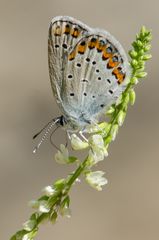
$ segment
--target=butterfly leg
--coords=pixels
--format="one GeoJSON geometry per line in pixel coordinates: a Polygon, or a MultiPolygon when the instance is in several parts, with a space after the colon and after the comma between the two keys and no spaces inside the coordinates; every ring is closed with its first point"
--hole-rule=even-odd
{"type": "Polygon", "coordinates": [[[70,130],[67,130],[67,135],[69,140],[71,140],[71,134],[72,134],[76,131],[72,130],[68,129],[70,130]]]}
{"type": "Polygon", "coordinates": [[[88,140],[83,134],[84,131],[80,130],[82,131],[79,131],[79,135],[87,142],[88,142],[88,140]]]}

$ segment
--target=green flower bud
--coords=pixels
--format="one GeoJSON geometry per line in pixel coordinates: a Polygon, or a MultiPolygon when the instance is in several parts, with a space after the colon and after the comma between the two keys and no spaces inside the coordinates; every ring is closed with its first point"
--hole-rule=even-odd
{"type": "Polygon", "coordinates": [[[121,110],[118,115],[117,121],[120,127],[121,126],[122,126],[123,123],[125,118],[125,112],[121,110]]]}
{"type": "Polygon", "coordinates": [[[142,32],[140,32],[142,36],[146,36],[144,35],[148,32],[147,31],[145,26],[142,26],[141,31],[142,32]]]}
{"type": "Polygon", "coordinates": [[[149,44],[147,44],[144,48],[145,53],[146,52],[150,50],[151,49],[151,45],[149,44]]]}
{"type": "Polygon", "coordinates": [[[132,84],[136,84],[135,85],[138,83],[138,79],[136,77],[132,77],[134,78],[130,78],[132,79],[130,80],[132,84]]]}
{"type": "Polygon", "coordinates": [[[138,61],[134,59],[130,62],[132,66],[133,67],[137,67],[138,65],[138,61]]]}
{"type": "Polygon", "coordinates": [[[138,54],[135,50],[131,50],[130,52],[129,50],[129,54],[131,58],[136,58],[138,54]]]}
{"type": "Polygon", "coordinates": [[[113,142],[114,141],[116,137],[118,130],[119,127],[118,124],[117,124],[113,125],[113,126],[111,130],[111,134],[113,142]]]}
{"type": "Polygon", "coordinates": [[[135,74],[137,78],[143,78],[147,76],[147,73],[145,72],[140,72],[136,74],[135,74]]]}
{"type": "Polygon", "coordinates": [[[143,60],[146,60],[144,61],[151,59],[152,57],[152,55],[151,54],[147,54],[143,56],[143,60]]]}
{"type": "Polygon", "coordinates": [[[132,89],[129,91],[130,103],[132,105],[134,105],[136,97],[135,91],[132,89]]]}
{"type": "Polygon", "coordinates": [[[112,140],[112,136],[110,135],[108,136],[104,139],[105,146],[106,145],[108,145],[112,140]]]}
{"type": "Polygon", "coordinates": [[[127,106],[129,102],[129,93],[127,93],[124,99],[124,105],[126,105],[127,106]]]}
{"type": "Polygon", "coordinates": [[[106,115],[112,115],[110,114],[114,113],[115,110],[114,107],[110,106],[106,113],[106,115]]]}
{"type": "Polygon", "coordinates": [[[136,43],[139,48],[141,48],[143,45],[143,43],[139,40],[137,40],[136,43]]]}

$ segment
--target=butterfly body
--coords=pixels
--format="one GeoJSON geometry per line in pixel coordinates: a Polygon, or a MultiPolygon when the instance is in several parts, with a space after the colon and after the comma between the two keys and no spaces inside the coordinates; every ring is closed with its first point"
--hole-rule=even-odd
{"type": "Polygon", "coordinates": [[[52,89],[54,95],[63,115],[64,121],[68,128],[75,130],[83,129],[87,125],[95,122],[102,113],[104,111],[112,104],[116,101],[125,88],[128,78],[130,74],[128,62],[125,52],[119,42],[109,33],[103,30],[91,28],[79,21],[70,17],[60,16],[54,18],[50,24],[48,42],[48,50],[49,70],[52,89]]]}

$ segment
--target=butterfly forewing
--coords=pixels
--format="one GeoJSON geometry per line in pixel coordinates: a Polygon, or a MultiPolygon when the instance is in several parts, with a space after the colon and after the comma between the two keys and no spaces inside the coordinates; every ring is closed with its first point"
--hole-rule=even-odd
{"type": "Polygon", "coordinates": [[[83,24],[79,24],[79,22],[70,17],[55,17],[51,22],[49,30],[48,43],[48,53],[49,71],[52,89],[57,101],[57,102],[62,104],[61,100],[61,95],[63,80],[64,70],[67,64],[68,54],[76,43],[78,42],[81,37],[89,31],[89,28],[83,24]]]}
{"type": "Polygon", "coordinates": [[[58,18],[55,18],[52,23],[49,32],[49,65],[52,88],[58,102],[60,103],[62,110],[67,117],[76,121],[78,126],[86,125],[86,123],[93,121],[96,117],[99,114],[110,105],[115,102],[123,90],[129,73],[129,68],[127,58],[125,53],[118,41],[107,32],[102,30],[92,29],[78,21],[68,17],[62,17],[58,18]]]}

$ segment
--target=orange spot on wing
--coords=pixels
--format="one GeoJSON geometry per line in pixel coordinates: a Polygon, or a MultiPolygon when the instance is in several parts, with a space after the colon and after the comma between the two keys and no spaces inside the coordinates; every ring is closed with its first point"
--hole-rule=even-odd
{"type": "Polygon", "coordinates": [[[118,66],[119,64],[119,62],[118,61],[114,62],[112,58],[112,56],[109,60],[109,61],[107,65],[108,68],[113,68],[118,66]]]}
{"type": "Polygon", "coordinates": [[[69,54],[68,58],[70,61],[74,59],[76,55],[76,51],[75,50],[69,54]]]}
{"type": "Polygon", "coordinates": [[[91,49],[95,48],[97,44],[97,39],[93,38],[88,42],[88,47],[91,49]]]}
{"type": "Polygon", "coordinates": [[[114,76],[115,74],[115,76],[118,81],[117,80],[118,84],[120,84],[124,81],[125,77],[125,73],[124,73],[120,71],[120,66],[119,68],[115,68],[112,73],[114,76]]]}
{"type": "Polygon", "coordinates": [[[71,25],[66,24],[65,29],[64,27],[64,32],[66,35],[70,34],[71,29],[70,26],[71,25]]]}
{"type": "Polygon", "coordinates": [[[104,49],[102,56],[103,61],[104,60],[108,60],[106,59],[111,58],[113,57],[113,54],[112,53],[108,53],[107,50],[108,49],[104,49]]]}
{"type": "Polygon", "coordinates": [[[81,42],[81,43],[78,47],[78,53],[83,54],[84,54],[85,51],[87,46],[85,42],[81,42]]]}
{"type": "Polygon", "coordinates": [[[75,27],[72,31],[71,34],[74,38],[77,38],[78,37],[80,33],[79,29],[75,27]]]}
{"type": "Polygon", "coordinates": [[[61,36],[62,32],[62,30],[60,26],[55,26],[57,27],[53,28],[53,34],[56,36],[61,36]]]}
{"type": "Polygon", "coordinates": [[[105,43],[101,41],[97,41],[96,47],[98,52],[101,52],[105,50],[106,46],[106,44],[105,43]]]}

